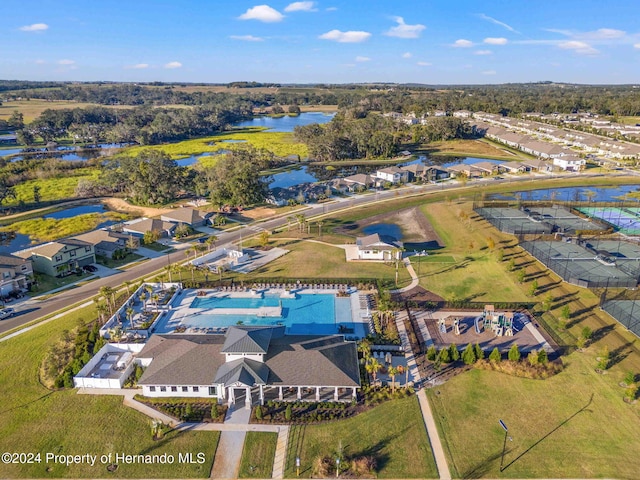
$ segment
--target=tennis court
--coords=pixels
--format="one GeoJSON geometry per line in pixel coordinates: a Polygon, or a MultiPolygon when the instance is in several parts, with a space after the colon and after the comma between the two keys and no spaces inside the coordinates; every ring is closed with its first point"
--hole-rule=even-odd
{"type": "Polygon", "coordinates": [[[640,209],[634,208],[602,207],[580,207],[578,210],[592,217],[598,218],[614,226],[618,230],[626,234],[635,235],[640,234],[640,209]]]}
{"type": "Polygon", "coordinates": [[[640,300],[612,300],[603,303],[601,308],[608,313],[631,332],[640,337],[640,300]]]}

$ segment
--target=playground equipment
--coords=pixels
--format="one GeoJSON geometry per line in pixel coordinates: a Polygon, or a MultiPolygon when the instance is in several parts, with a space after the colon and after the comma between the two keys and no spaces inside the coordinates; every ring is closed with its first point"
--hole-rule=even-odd
{"type": "Polygon", "coordinates": [[[453,330],[455,335],[460,335],[460,331],[459,326],[460,319],[458,318],[454,318],[453,323],[453,330]]]}
{"type": "Polygon", "coordinates": [[[475,318],[474,323],[476,333],[479,334],[483,332],[484,330],[484,316],[479,316],[475,318]]]}
{"type": "Polygon", "coordinates": [[[446,322],[446,319],[444,318],[440,318],[438,321],[439,332],[447,334],[446,322]]]}
{"type": "Polygon", "coordinates": [[[480,328],[486,327],[491,329],[496,336],[513,336],[513,324],[514,312],[496,312],[493,305],[485,305],[482,317],[476,318],[476,333],[480,333],[480,328]],[[482,327],[480,327],[479,323],[482,323],[482,327]]]}

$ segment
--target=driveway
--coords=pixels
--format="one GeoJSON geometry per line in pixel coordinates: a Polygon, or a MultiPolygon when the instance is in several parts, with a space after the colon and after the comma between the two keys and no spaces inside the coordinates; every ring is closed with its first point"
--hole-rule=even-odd
{"type": "Polygon", "coordinates": [[[98,263],[94,263],[93,266],[97,268],[97,271],[93,272],[91,272],[94,276],[101,277],[99,278],[110,276],[115,274],[120,273],[120,270],[109,268],[105,266],[98,263]]]}

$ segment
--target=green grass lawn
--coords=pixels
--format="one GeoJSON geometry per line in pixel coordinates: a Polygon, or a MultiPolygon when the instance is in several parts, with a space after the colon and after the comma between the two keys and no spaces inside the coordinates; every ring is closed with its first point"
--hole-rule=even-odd
{"type": "Polygon", "coordinates": [[[34,285],[28,295],[35,296],[41,295],[54,289],[87,279],[91,274],[83,272],[80,276],[75,274],[60,278],[38,273],[34,274],[36,275],[37,285],[34,285]]]}
{"type": "MultiPolygon", "coordinates": [[[[258,149],[266,149],[278,156],[285,157],[291,155],[298,155],[302,158],[308,157],[308,153],[306,145],[296,142],[293,138],[293,134],[288,132],[277,132],[265,131],[260,128],[244,128],[230,131],[213,136],[189,140],[158,146],[137,146],[126,149],[123,153],[132,156],[146,150],[153,149],[160,150],[168,154],[173,158],[177,159],[208,152],[216,152],[220,150],[231,150],[239,148],[245,145],[250,145],[258,149]],[[245,140],[240,143],[228,143],[224,140],[245,140]]],[[[217,162],[216,155],[199,159],[204,166],[212,166],[217,162]]]]}
{"type": "Polygon", "coordinates": [[[128,253],[124,258],[116,260],[107,258],[108,257],[97,256],[97,262],[109,268],[118,268],[122,266],[130,263],[135,262],[141,259],[147,258],[134,253],[128,253]]]}
{"type": "MultiPolygon", "coordinates": [[[[153,441],[150,432],[150,419],[136,411],[123,406],[121,398],[116,396],[77,395],[75,390],[49,391],[39,383],[39,367],[50,346],[58,340],[63,329],[73,329],[79,319],[87,321],[95,316],[95,309],[90,307],[70,314],[2,343],[0,347],[0,384],[2,388],[2,400],[0,408],[0,451],[66,454],[160,454],[164,453],[176,455],[176,463],[169,465],[120,465],[115,475],[119,478],[169,478],[208,477],[219,438],[219,432],[172,432],[160,441],[153,441]],[[206,461],[203,465],[178,463],[178,452],[205,453],[206,461]]],[[[54,464],[37,463],[29,465],[0,464],[0,478],[103,478],[111,475],[103,465],[76,465],[68,467],[54,464]]]]}
{"type": "Polygon", "coordinates": [[[416,396],[412,396],[397,400],[389,401],[355,417],[345,420],[318,425],[302,426],[293,426],[290,432],[290,443],[287,453],[286,479],[296,477],[295,457],[299,457],[301,461],[300,477],[308,478],[312,477],[314,461],[321,456],[334,456],[341,446],[346,459],[364,456],[376,457],[377,465],[376,473],[378,478],[437,478],[437,472],[416,396]]]}
{"type": "Polygon", "coordinates": [[[277,441],[278,434],[269,432],[247,432],[245,439],[239,472],[239,478],[271,478],[277,441]]]}
{"type": "Polygon", "coordinates": [[[562,373],[544,381],[518,378],[495,372],[473,370],[453,378],[443,385],[427,391],[454,478],[637,478],[640,467],[640,437],[637,433],[640,417],[640,408],[636,405],[628,405],[622,401],[623,390],[610,375],[595,374],[595,353],[576,353],[566,358],[566,369],[562,373]],[[504,432],[497,422],[500,418],[506,423],[513,441],[507,443],[504,473],[499,472],[504,432]]]}

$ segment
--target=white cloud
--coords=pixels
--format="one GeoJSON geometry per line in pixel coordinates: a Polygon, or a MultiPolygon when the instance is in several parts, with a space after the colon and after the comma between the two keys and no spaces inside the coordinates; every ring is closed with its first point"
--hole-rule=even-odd
{"type": "Polygon", "coordinates": [[[164,65],[164,68],[168,69],[172,69],[181,68],[183,64],[177,61],[173,61],[164,65]]]}
{"type": "Polygon", "coordinates": [[[428,62],[420,61],[419,60],[416,64],[419,66],[431,66],[432,64],[428,62]]]}
{"type": "Polygon", "coordinates": [[[311,1],[297,1],[299,2],[294,2],[285,7],[284,11],[287,12],[301,11],[312,12],[317,11],[317,8],[315,8],[315,2],[311,1]]]}
{"type": "Polygon", "coordinates": [[[482,72],[480,72],[484,75],[496,75],[497,72],[494,70],[487,70],[482,72]]]}
{"type": "Polygon", "coordinates": [[[384,34],[388,36],[408,39],[413,38],[418,38],[423,30],[427,27],[421,24],[409,25],[405,23],[403,17],[395,17],[394,19],[398,24],[398,25],[389,29],[386,33],[384,34]]]}
{"type": "Polygon", "coordinates": [[[485,38],[483,42],[487,44],[496,45],[505,45],[509,42],[506,38],[500,37],[487,37],[489,38],[485,38]]]}
{"type": "Polygon", "coordinates": [[[339,9],[336,7],[329,7],[324,10],[328,12],[334,11],[336,11],[339,9]]]}
{"type": "Polygon", "coordinates": [[[403,58],[407,59],[412,57],[412,54],[410,52],[406,52],[402,54],[402,58],[403,58]]]}
{"type": "Polygon", "coordinates": [[[250,8],[243,14],[238,17],[241,20],[256,20],[268,23],[279,22],[283,20],[284,16],[279,12],[271,7],[267,5],[259,5],[254,7],[250,8]]]}
{"type": "Polygon", "coordinates": [[[587,43],[582,41],[574,40],[567,41],[558,43],[558,47],[562,49],[568,50],[572,50],[576,53],[586,55],[594,55],[600,52],[587,43]]]}
{"type": "Polygon", "coordinates": [[[640,43],[637,43],[633,45],[635,49],[640,49],[640,43]]]}
{"type": "Polygon", "coordinates": [[[355,61],[358,62],[367,62],[371,60],[371,58],[370,57],[362,56],[356,56],[355,61]]]}
{"type": "Polygon", "coordinates": [[[490,55],[494,53],[490,50],[478,50],[473,53],[476,55],[490,55]]]}
{"type": "Polygon", "coordinates": [[[521,33],[519,32],[509,25],[494,18],[484,14],[480,14],[477,16],[482,19],[490,22],[497,25],[501,26],[506,29],[512,32],[517,33],[521,33]]]}
{"type": "Polygon", "coordinates": [[[606,28],[602,28],[592,32],[586,32],[585,36],[596,39],[611,39],[624,37],[626,34],[626,32],[621,30],[606,28]]]}
{"type": "Polygon", "coordinates": [[[27,32],[41,32],[46,30],[50,27],[47,24],[43,23],[37,23],[33,24],[20,27],[19,30],[27,32]]]}
{"type": "Polygon", "coordinates": [[[371,33],[362,31],[349,31],[343,32],[339,30],[335,29],[330,31],[319,36],[318,38],[328,40],[336,41],[342,43],[357,43],[365,41],[371,36],[371,33]]]}
{"type": "Polygon", "coordinates": [[[236,40],[246,41],[251,42],[260,42],[264,40],[263,38],[254,36],[252,35],[231,35],[229,38],[236,40]]]}
{"type": "Polygon", "coordinates": [[[474,46],[474,43],[468,40],[464,39],[458,39],[451,45],[452,47],[461,48],[469,48],[474,46]]]}
{"type": "Polygon", "coordinates": [[[146,63],[138,63],[140,64],[129,65],[131,66],[127,66],[124,68],[131,69],[144,69],[149,68],[150,65],[146,63]]]}
{"type": "Polygon", "coordinates": [[[60,65],[72,65],[76,63],[74,60],[66,59],[62,59],[57,62],[60,65]]]}

